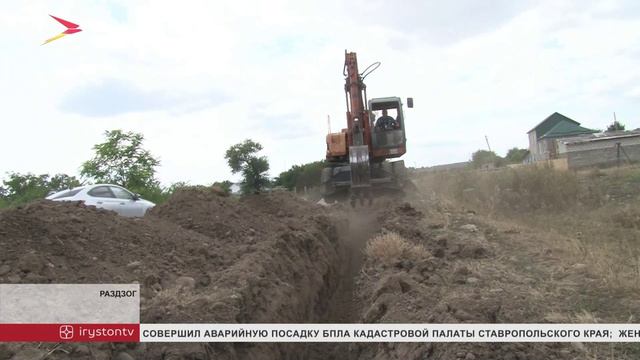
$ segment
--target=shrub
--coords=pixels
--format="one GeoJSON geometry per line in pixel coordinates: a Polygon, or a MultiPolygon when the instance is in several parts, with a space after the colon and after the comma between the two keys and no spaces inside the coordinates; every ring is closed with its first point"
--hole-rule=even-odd
{"type": "Polygon", "coordinates": [[[364,251],[366,256],[370,261],[377,262],[387,265],[391,265],[396,262],[403,260],[410,260],[415,261],[431,257],[429,252],[421,245],[411,243],[397,233],[387,233],[376,236],[367,243],[364,251]]]}

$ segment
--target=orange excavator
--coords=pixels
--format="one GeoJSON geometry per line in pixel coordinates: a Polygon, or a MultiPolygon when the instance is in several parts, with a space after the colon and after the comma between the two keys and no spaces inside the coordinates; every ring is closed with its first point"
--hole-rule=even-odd
{"type": "MultiPolygon", "coordinates": [[[[403,111],[403,103],[399,97],[388,97],[367,99],[367,90],[363,80],[380,66],[380,62],[373,63],[361,73],[359,73],[356,52],[345,52],[345,61],[344,66],[347,127],[336,133],[329,133],[326,138],[327,149],[326,154],[327,167],[322,170],[321,181],[325,199],[332,199],[348,197],[354,207],[358,199],[362,205],[367,200],[370,204],[374,196],[386,190],[401,191],[407,182],[406,170],[403,160],[390,161],[387,159],[398,158],[406,153],[405,118],[403,111]]],[[[413,108],[413,98],[407,98],[408,108],[413,108]]]]}

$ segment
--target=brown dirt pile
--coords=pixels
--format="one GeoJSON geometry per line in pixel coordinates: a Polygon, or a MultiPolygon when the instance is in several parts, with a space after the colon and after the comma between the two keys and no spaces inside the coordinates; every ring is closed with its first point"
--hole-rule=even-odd
{"type": "Polygon", "coordinates": [[[39,201],[14,209],[8,209],[0,212],[0,246],[4,251],[0,252],[0,262],[6,270],[0,273],[0,281],[10,283],[96,283],[144,281],[147,276],[155,275],[163,278],[167,285],[177,276],[198,276],[193,266],[185,261],[202,249],[213,245],[214,240],[195,232],[186,231],[173,224],[153,218],[137,219],[124,218],[108,211],[87,207],[80,203],[39,201]]]}
{"type": "MultiPolygon", "coordinates": [[[[513,229],[501,229],[486,223],[472,213],[458,212],[448,209],[440,203],[414,197],[413,203],[400,203],[381,211],[378,217],[382,230],[379,236],[368,244],[362,272],[358,280],[358,294],[362,307],[360,321],[370,323],[497,323],[550,322],[548,316],[557,311],[571,315],[575,303],[562,298],[565,294],[550,274],[540,274],[541,269],[552,270],[551,250],[545,251],[539,247],[523,248],[519,240],[510,239],[513,229]],[[530,262],[541,261],[538,266],[528,266],[530,262]]],[[[569,345],[524,343],[510,344],[466,344],[435,343],[431,344],[357,344],[351,348],[355,359],[571,359],[584,357],[583,347],[569,345]]],[[[575,319],[565,318],[564,322],[575,322],[575,319]]]]}
{"type": "MultiPolygon", "coordinates": [[[[242,198],[228,197],[208,188],[194,188],[177,192],[168,202],[155,208],[144,219],[121,218],[114,213],[74,203],[36,202],[19,208],[0,211],[0,282],[27,283],[90,283],[137,282],[141,284],[142,304],[141,321],[146,322],[315,322],[327,311],[327,299],[334,289],[339,252],[337,229],[324,209],[286,193],[278,193],[242,198]]],[[[205,358],[227,359],[244,358],[266,359],[285,358],[295,353],[295,346],[262,344],[186,344],[180,345],[140,344],[127,347],[113,344],[90,345],[93,354],[101,354],[102,358],[116,358],[122,351],[135,358],[192,359],[205,358]]],[[[7,349],[11,352],[32,351],[30,344],[7,349]]],[[[77,353],[77,344],[66,350],[77,353]]],[[[56,358],[55,352],[47,358],[56,358]]]]}

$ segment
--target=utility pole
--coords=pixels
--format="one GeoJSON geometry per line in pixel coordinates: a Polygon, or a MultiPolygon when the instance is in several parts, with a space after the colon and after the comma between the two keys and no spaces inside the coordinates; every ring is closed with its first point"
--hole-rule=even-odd
{"type": "Polygon", "coordinates": [[[492,149],[491,149],[489,141],[487,135],[485,135],[485,138],[488,148],[489,151],[492,152],[492,149]]]}

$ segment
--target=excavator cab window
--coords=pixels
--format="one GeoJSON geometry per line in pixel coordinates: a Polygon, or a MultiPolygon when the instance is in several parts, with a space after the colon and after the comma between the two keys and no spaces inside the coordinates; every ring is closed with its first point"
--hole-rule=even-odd
{"type": "Polygon", "coordinates": [[[391,109],[376,110],[372,112],[374,116],[375,120],[374,126],[376,130],[381,130],[385,131],[397,129],[401,128],[401,123],[398,119],[398,111],[394,108],[389,108],[391,109]]]}
{"type": "Polygon", "coordinates": [[[374,149],[382,148],[393,149],[405,145],[405,135],[404,122],[401,98],[393,97],[388,98],[378,98],[369,100],[370,122],[372,145],[374,149]]]}
{"type": "Polygon", "coordinates": [[[403,128],[403,123],[401,107],[399,101],[389,101],[377,102],[373,100],[370,103],[372,127],[375,131],[380,131],[399,130],[403,128]]]}

